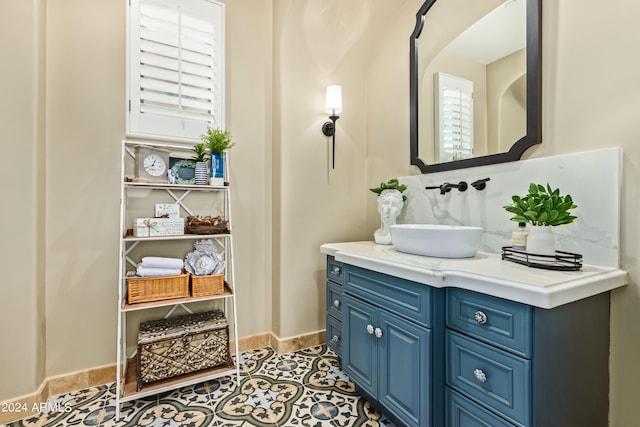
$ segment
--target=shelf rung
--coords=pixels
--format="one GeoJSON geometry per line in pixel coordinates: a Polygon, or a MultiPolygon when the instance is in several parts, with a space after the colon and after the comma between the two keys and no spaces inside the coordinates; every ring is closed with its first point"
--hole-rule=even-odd
{"type": "Polygon", "coordinates": [[[126,303],[126,299],[122,300],[121,309],[124,312],[148,309],[158,307],[163,307],[189,303],[219,299],[229,298],[234,296],[234,292],[225,281],[223,294],[217,295],[198,297],[191,297],[177,298],[168,300],[154,301],[130,304],[126,303]]]}
{"type": "Polygon", "coordinates": [[[227,238],[232,235],[229,233],[225,233],[223,234],[185,234],[169,236],[145,237],[135,237],[131,236],[122,238],[124,242],[143,241],[153,241],[176,240],[183,240],[210,239],[216,239],[227,238]]]}
{"type": "Polygon", "coordinates": [[[141,398],[157,394],[166,391],[168,391],[220,377],[235,375],[238,369],[232,361],[230,366],[222,366],[210,368],[184,375],[159,381],[149,384],[145,384],[140,391],[136,391],[137,379],[137,373],[136,360],[135,357],[128,360],[126,372],[126,378],[120,402],[124,402],[141,398]]]}

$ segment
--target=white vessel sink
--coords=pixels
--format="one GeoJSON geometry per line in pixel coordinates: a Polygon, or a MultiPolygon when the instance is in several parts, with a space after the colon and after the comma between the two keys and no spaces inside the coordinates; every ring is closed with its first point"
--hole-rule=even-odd
{"type": "Polygon", "coordinates": [[[475,256],[478,250],[482,233],[482,227],[423,224],[398,224],[390,226],[392,241],[396,250],[407,253],[432,257],[451,258],[466,258],[475,256]]]}

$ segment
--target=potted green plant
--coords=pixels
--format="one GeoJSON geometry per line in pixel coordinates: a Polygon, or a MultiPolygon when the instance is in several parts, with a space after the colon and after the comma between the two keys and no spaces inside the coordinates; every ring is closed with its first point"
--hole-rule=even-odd
{"type": "Polygon", "coordinates": [[[209,150],[211,154],[211,165],[210,184],[215,185],[222,185],[224,182],[224,152],[236,145],[230,141],[233,139],[229,131],[208,127],[206,133],[201,136],[201,141],[209,150]]]}
{"type": "Polygon", "coordinates": [[[391,225],[396,224],[396,218],[400,213],[407,198],[403,193],[407,188],[405,184],[400,184],[397,178],[393,178],[383,182],[377,188],[370,188],[370,191],[378,194],[377,203],[377,209],[381,217],[381,228],[374,232],[374,241],[378,244],[392,244],[391,231],[391,225]]]}
{"type": "Polygon", "coordinates": [[[551,227],[572,223],[577,217],[568,212],[576,207],[570,194],[562,196],[557,188],[553,190],[547,182],[546,187],[540,184],[530,183],[527,195],[521,197],[516,195],[512,196],[512,204],[504,206],[504,209],[513,214],[512,221],[532,224],[530,230],[526,245],[526,251],[532,253],[543,255],[555,255],[555,239],[551,231],[551,227]]]}
{"type": "MultiPolygon", "coordinates": [[[[405,191],[408,187],[404,184],[400,184],[398,178],[391,178],[385,182],[381,182],[380,186],[369,190],[379,195],[380,195],[382,191],[389,189],[393,190],[397,190],[401,193],[405,191]]],[[[402,195],[403,202],[407,200],[407,197],[404,195],[402,195]]]]}
{"type": "Polygon", "coordinates": [[[193,150],[194,154],[193,158],[196,162],[195,171],[195,180],[196,184],[201,185],[207,184],[208,180],[208,170],[206,162],[208,156],[207,149],[204,143],[198,143],[193,146],[193,150]]]}

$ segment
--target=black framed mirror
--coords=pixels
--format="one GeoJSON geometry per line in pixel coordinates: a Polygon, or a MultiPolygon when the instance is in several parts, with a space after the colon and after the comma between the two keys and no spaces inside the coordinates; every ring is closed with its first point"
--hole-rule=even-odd
{"type": "Polygon", "coordinates": [[[519,160],[526,149],[541,142],[541,0],[494,0],[485,4],[476,0],[426,0],[416,15],[416,24],[410,39],[410,163],[426,173],[458,169],[519,160]],[[507,47],[507,54],[490,54],[482,59],[468,59],[463,52],[482,52],[485,47],[497,45],[520,38],[521,46],[507,47]],[[475,31],[480,25],[491,29],[492,34],[497,29],[505,29],[515,22],[522,28],[515,28],[519,35],[499,34],[489,41],[478,42],[480,38],[475,31]],[[457,81],[449,78],[457,79],[462,73],[464,81],[471,80],[475,85],[471,91],[459,90],[457,81]],[[456,51],[449,49],[464,38],[474,41],[475,45],[456,51]],[[499,14],[509,21],[492,21],[499,14]],[[476,70],[476,77],[467,77],[471,69],[476,70]],[[496,83],[497,76],[506,76],[503,80],[496,83]]]}

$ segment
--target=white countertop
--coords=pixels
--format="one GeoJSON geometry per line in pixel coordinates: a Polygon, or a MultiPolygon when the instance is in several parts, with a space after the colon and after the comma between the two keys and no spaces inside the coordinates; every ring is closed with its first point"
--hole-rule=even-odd
{"type": "Polygon", "coordinates": [[[627,273],[616,268],[584,265],[580,271],[556,271],[533,268],[503,260],[499,254],[477,252],[476,257],[463,259],[448,259],[419,256],[396,251],[393,246],[378,245],[370,241],[361,242],[329,243],[321,245],[321,252],[335,257],[337,261],[436,287],[458,287],[547,309],[555,307],[617,288],[627,284],[627,273]]]}

